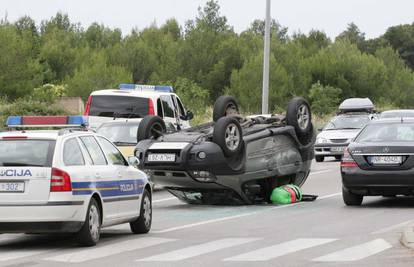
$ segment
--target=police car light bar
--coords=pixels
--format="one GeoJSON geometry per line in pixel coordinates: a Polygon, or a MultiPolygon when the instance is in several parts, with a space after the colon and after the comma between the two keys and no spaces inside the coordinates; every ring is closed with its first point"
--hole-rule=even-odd
{"type": "Polygon", "coordinates": [[[170,93],[173,92],[173,88],[172,86],[154,85],[147,85],[129,84],[120,84],[119,87],[120,90],[134,90],[149,91],[168,92],[170,93]]]}
{"type": "Polygon", "coordinates": [[[82,116],[9,116],[6,122],[6,126],[10,128],[11,127],[83,127],[88,125],[87,117],[82,116]]]}

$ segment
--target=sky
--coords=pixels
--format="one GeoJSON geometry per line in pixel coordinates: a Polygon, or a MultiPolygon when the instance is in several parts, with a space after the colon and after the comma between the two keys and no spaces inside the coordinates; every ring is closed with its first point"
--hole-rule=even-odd
{"type": "MultiPolygon", "coordinates": [[[[95,22],[101,23],[111,28],[120,28],[125,35],[134,28],[142,29],[154,22],[158,25],[162,25],[168,18],[175,18],[183,26],[188,19],[194,19],[197,14],[197,8],[204,5],[208,0],[72,0],[0,0],[0,18],[7,16],[8,20],[13,22],[21,16],[28,15],[38,22],[51,17],[59,11],[68,14],[72,22],[80,22],[84,28],[95,22]]],[[[276,0],[272,0],[271,15],[282,25],[288,27],[290,34],[297,32],[307,33],[313,29],[321,30],[333,38],[346,29],[348,23],[354,22],[368,38],[374,38],[383,34],[388,27],[401,24],[414,23],[414,0],[408,0],[276,0]]],[[[222,15],[226,16],[230,25],[234,27],[235,32],[241,32],[249,27],[250,23],[256,19],[265,19],[265,6],[266,0],[218,0],[222,15]]]]}

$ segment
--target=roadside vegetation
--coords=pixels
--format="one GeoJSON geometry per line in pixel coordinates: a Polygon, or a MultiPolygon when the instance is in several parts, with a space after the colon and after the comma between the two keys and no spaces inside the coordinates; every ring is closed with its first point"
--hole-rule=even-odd
{"type": "MultiPolygon", "coordinates": [[[[185,103],[196,114],[196,121],[202,121],[207,115],[214,100],[222,94],[234,95],[245,113],[260,112],[262,77],[262,59],[264,22],[260,20],[253,21],[250,27],[241,33],[236,33],[225,17],[220,14],[220,8],[216,1],[212,0],[198,10],[198,16],[181,26],[173,18],[161,25],[153,24],[145,28],[137,28],[127,33],[95,23],[86,28],[70,19],[67,15],[59,13],[37,25],[32,18],[25,16],[14,22],[3,19],[0,23],[0,121],[10,114],[60,114],[62,110],[51,105],[56,96],[79,96],[86,99],[91,91],[106,88],[116,88],[119,83],[162,84],[172,84],[185,103]]],[[[368,97],[382,106],[409,108],[414,106],[414,57],[412,51],[414,44],[414,24],[390,27],[382,36],[368,40],[355,24],[351,24],[332,41],[323,31],[316,30],[306,33],[287,34],[287,28],[273,21],[272,25],[270,89],[270,109],[275,112],[284,111],[287,101],[293,96],[303,96],[311,102],[315,114],[322,118],[334,112],[341,100],[351,97],[368,97]]]]}

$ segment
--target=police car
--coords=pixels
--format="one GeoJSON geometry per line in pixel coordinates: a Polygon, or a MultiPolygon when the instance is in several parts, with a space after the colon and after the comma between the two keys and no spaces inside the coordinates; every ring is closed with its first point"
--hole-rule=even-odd
{"type": "Polygon", "coordinates": [[[98,128],[102,123],[112,121],[116,119],[133,119],[131,118],[141,119],[148,115],[157,115],[163,119],[168,130],[179,130],[191,127],[189,122],[193,117],[191,111],[186,110],[181,100],[173,91],[172,86],[124,84],[120,84],[118,89],[114,89],[100,90],[92,92],[88,99],[85,109],[84,115],[88,117],[89,126],[94,129],[98,128]]]}
{"type": "Polygon", "coordinates": [[[87,124],[83,116],[56,116],[52,117],[32,116],[8,117],[7,126],[16,130],[0,133],[0,233],[49,233],[58,232],[77,233],[78,240],[81,245],[94,246],[100,238],[100,231],[104,227],[128,222],[133,233],[138,234],[150,231],[152,218],[151,189],[146,174],[134,167],[139,163],[137,158],[131,157],[126,160],[115,146],[104,137],[84,128],[63,128],[59,130],[17,130],[26,127],[73,127],[87,124]]]}

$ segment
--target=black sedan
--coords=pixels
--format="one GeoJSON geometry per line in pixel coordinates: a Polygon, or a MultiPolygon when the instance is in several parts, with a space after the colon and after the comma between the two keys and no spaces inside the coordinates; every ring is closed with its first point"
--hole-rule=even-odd
{"type": "Polygon", "coordinates": [[[395,118],[393,119],[385,119],[374,121],[365,126],[354,140],[348,147],[345,152],[341,162],[342,188],[343,200],[346,205],[361,205],[364,196],[385,196],[408,195],[414,195],[414,118],[395,118]]]}

